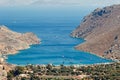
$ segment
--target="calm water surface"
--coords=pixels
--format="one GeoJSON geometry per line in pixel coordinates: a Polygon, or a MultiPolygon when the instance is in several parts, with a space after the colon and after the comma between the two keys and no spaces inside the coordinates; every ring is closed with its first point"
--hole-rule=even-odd
{"type": "Polygon", "coordinates": [[[34,45],[29,48],[30,49],[20,51],[18,54],[13,55],[9,55],[7,61],[10,63],[22,65],[29,64],[47,64],[51,63],[56,65],[63,64],[69,65],[74,64],[92,64],[99,63],[112,62],[109,60],[103,59],[94,55],[84,52],[75,50],[74,47],[75,46],[78,44],[82,43],[85,41],[82,39],[78,39],[72,38],[69,36],[72,31],[80,24],[80,22],[85,15],[91,12],[94,8],[89,8],[91,9],[85,8],[86,9],[75,7],[69,8],[71,7],[59,8],[61,7],[57,8],[53,8],[47,9],[48,8],[42,9],[44,8],[36,9],[37,8],[33,9],[4,9],[0,10],[2,15],[0,15],[0,24],[3,24],[7,26],[11,29],[18,32],[32,32],[36,34],[40,39],[41,37],[42,43],[39,45],[34,45]]]}

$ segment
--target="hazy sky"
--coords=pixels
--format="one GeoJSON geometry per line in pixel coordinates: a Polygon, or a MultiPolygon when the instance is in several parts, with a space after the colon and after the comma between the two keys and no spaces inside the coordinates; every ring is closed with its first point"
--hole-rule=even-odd
{"type": "Polygon", "coordinates": [[[32,6],[47,5],[74,5],[89,6],[99,6],[97,5],[102,6],[111,5],[116,4],[120,4],[120,0],[0,0],[0,6],[32,6]]]}

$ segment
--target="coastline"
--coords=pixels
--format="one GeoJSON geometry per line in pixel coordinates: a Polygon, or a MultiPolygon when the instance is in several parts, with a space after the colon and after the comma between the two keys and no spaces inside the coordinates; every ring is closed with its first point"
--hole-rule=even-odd
{"type": "MultiPolygon", "coordinates": [[[[44,66],[42,65],[47,66],[49,64],[51,65],[58,66],[62,65],[67,66],[77,66],[75,67],[79,66],[77,67],[84,66],[92,66],[97,65],[108,64],[112,64],[117,62],[118,61],[105,62],[98,63],[90,64],[69,64],[71,65],[67,64],[61,64],[57,65],[49,63],[48,64],[29,64],[31,63],[27,64],[22,64],[24,65],[10,63],[6,61],[6,63],[17,66],[22,66],[31,65],[35,65],[44,66]]],[[[93,55],[97,56],[97,55],[90,53],[86,53],[89,54],[93,55]]],[[[9,54],[12,55],[16,55],[14,54],[9,54]]],[[[99,55],[98,57],[100,57],[99,55]]],[[[102,56],[101,58],[103,58],[102,56]]],[[[105,59],[105,58],[104,57],[104,59],[105,59]]],[[[107,59],[106,58],[106,60],[107,60],[107,59]]],[[[109,59],[108,58],[108,60],[109,60],[109,59]]]]}
{"type": "MultiPolygon", "coordinates": [[[[96,65],[106,64],[110,64],[114,62],[114,60],[110,62],[104,62],[92,64],[74,64],[71,66],[83,66],[96,65]]],[[[14,54],[7,54],[6,56],[10,55],[14,55],[20,52],[20,51],[28,49],[35,45],[39,45],[37,44],[32,44],[30,45],[29,46],[29,47],[24,49],[18,50],[18,52],[14,54]]],[[[95,55],[96,56],[107,60],[111,60],[112,59],[108,59],[98,55],[88,52],[86,52],[81,50],[80,51],[84,52],[88,54],[95,55]]],[[[12,64],[18,66],[24,66],[28,64],[22,65],[16,64],[12,64]]],[[[84,40],[81,44],[85,42],[86,40],[84,38],[80,38],[84,40]]],[[[37,65],[48,65],[46,64],[34,64],[37,65]]],[[[66,66],[70,66],[72,65],[68,65],[64,64],[66,66]]],[[[57,65],[54,66],[60,66],[61,64],[57,65]]],[[[13,63],[9,63],[7,62],[5,63],[11,64],[13,63]]],[[[40,43],[38,44],[41,44],[41,40],[40,43]]],[[[74,38],[73,36],[72,38],[74,38]]],[[[80,39],[79,37],[78,39],[80,39]]],[[[77,49],[76,48],[76,50],[77,50],[77,49]]],[[[115,60],[115,62],[116,62],[116,61],[115,60]]],[[[78,51],[79,51],[79,50],[78,50],[78,51]]]]}
{"type": "Polygon", "coordinates": [[[100,63],[88,64],[75,64],[69,65],[61,64],[57,65],[48,63],[49,64],[26,64],[24,65],[14,64],[6,62],[4,63],[12,65],[16,67],[17,66],[23,66],[23,67],[28,65],[41,66],[45,66],[50,65],[54,66],[59,67],[62,65],[68,67],[72,66],[77,67],[81,67],[84,66],[82,67],[87,66],[91,66],[104,65],[116,63],[120,63],[120,62],[106,62],[100,63]]]}
{"type": "Polygon", "coordinates": [[[91,54],[96,56],[107,60],[111,60],[116,62],[120,62],[120,60],[116,59],[109,59],[97,54],[90,52],[89,52],[82,50],[76,49],[77,46],[82,44],[86,42],[88,40],[86,39],[81,37],[79,38],[80,37],[75,37],[71,35],[69,35],[73,38],[82,39],[85,41],[83,43],[79,44],[74,47],[76,50],[81,51],[86,53],[91,54]]]}
{"type": "MultiPolygon", "coordinates": [[[[78,50],[80,51],[90,54],[94,55],[101,58],[108,60],[112,60],[114,62],[120,62],[120,60],[111,58],[112,59],[106,58],[104,57],[94,53],[83,51],[85,50],[78,50]]],[[[77,50],[79,49],[75,49],[77,50]]]]}
{"type": "MultiPolygon", "coordinates": [[[[81,50],[80,51],[93,55],[94,55],[101,58],[108,60],[110,60],[117,61],[115,60],[106,58],[102,56],[98,55],[94,53],[88,52],[81,50]]],[[[77,50],[77,49],[76,48],[76,50],[77,50]]]]}
{"type": "MultiPolygon", "coordinates": [[[[111,64],[111,63],[117,62],[113,60],[113,61],[109,62],[94,63],[94,64],[72,64],[72,65],[64,64],[64,66],[90,66],[91,65],[111,64]]],[[[78,50],[79,51],[85,52],[87,54],[95,55],[96,56],[107,60],[112,60],[112,59],[108,59],[95,54],[89,52],[85,52],[86,51],[78,50]]],[[[13,65],[16,65],[16,66],[25,66],[30,64],[23,64],[23,65],[19,65],[19,64],[13,64],[13,65]]],[[[7,54],[7,57],[8,55],[15,55],[15,54],[19,54],[20,51],[22,51],[22,50],[19,50],[18,53],[15,53],[15,54],[7,54]]],[[[48,64],[33,64],[33,65],[47,65],[51,63],[48,63],[48,64]]],[[[33,45],[31,45],[27,49],[31,48],[32,46],[34,46],[34,45],[38,45],[38,44],[33,44],[33,45]]],[[[55,66],[59,66],[63,64],[55,65],[55,66]]],[[[23,50],[26,50],[26,49],[23,49],[23,50]]],[[[12,64],[11,62],[10,64],[12,64]]],[[[84,40],[84,39],[82,38],[84,40]]],[[[79,38],[78,38],[79,39],[79,38]]],[[[84,43],[84,42],[83,43],[84,43]]],[[[39,43],[40,44],[40,43],[39,43]]],[[[77,50],[77,49],[76,50],[77,50]]],[[[8,63],[8,62],[7,62],[8,63]]],[[[54,64],[53,64],[54,65],[54,64]]]]}

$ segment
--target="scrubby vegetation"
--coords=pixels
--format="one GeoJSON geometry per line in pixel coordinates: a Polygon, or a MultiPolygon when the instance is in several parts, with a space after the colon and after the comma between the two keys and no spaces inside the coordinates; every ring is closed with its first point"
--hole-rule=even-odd
{"type": "Polygon", "coordinates": [[[46,65],[33,65],[21,66],[17,66],[15,69],[8,72],[8,77],[7,75],[8,80],[14,80],[12,79],[17,80],[81,80],[79,79],[86,80],[119,80],[120,78],[120,63],[113,63],[109,64],[103,64],[97,65],[81,66],[66,66],[62,65],[58,66],[51,65],[49,64],[45,66],[46,65]]]}

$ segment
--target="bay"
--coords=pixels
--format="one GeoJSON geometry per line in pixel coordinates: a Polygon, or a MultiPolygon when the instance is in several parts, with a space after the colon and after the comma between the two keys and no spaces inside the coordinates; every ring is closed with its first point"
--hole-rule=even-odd
{"type": "Polygon", "coordinates": [[[17,32],[25,33],[26,32],[32,32],[36,34],[42,41],[41,44],[37,45],[32,45],[31,48],[25,50],[19,51],[20,52],[14,55],[8,55],[8,57],[7,62],[9,63],[21,65],[32,64],[48,64],[50,63],[55,65],[66,64],[64,65],[81,64],[91,64],[102,63],[111,62],[111,60],[104,59],[86,52],[75,50],[74,47],[79,44],[84,42],[84,40],[82,39],[78,39],[70,37],[70,33],[79,25],[84,16],[88,14],[93,10],[95,9],[95,7],[91,8],[83,8],[75,6],[76,7],[67,7],[63,8],[59,7],[55,8],[51,7],[52,8],[44,8],[36,9],[38,8],[28,9],[29,8],[23,9],[15,9],[17,8],[12,9],[8,8],[2,9],[0,10],[2,15],[0,15],[0,24],[6,25],[7,26],[11,29],[17,32]]]}

